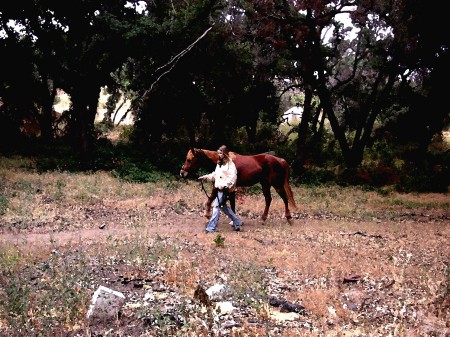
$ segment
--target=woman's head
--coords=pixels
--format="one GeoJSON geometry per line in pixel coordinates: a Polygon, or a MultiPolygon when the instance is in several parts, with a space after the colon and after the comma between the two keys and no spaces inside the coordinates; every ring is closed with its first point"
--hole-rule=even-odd
{"type": "Polygon", "coordinates": [[[217,153],[219,156],[219,161],[223,161],[227,162],[229,159],[229,151],[226,145],[223,145],[218,148],[217,153]]]}

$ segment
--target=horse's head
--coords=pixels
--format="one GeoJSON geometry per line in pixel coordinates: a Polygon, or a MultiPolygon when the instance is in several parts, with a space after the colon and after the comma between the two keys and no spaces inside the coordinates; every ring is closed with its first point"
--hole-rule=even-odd
{"type": "Polygon", "coordinates": [[[199,167],[199,161],[198,154],[200,150],[199,149],[191,148],[188,152],[186,156],[186,159],[180,171],[180,175],[182,178],[186,178],[188,174],[196,171],[199,167]]]}

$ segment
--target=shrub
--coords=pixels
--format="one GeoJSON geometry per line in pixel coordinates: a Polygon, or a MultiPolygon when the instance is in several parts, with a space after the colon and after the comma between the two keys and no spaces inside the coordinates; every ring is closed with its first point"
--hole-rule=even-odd
{"type": "Polygon", "coordinates": [[[158,171],[149,163],[145,161],[140,163],[132,162],[126,159],[119,162],[116,168],[112,170],[112,174],[116,177],[129,182],[141,182],[139,183],[157,182],[168,178],[166,174],[162,172],[158,171]]]}

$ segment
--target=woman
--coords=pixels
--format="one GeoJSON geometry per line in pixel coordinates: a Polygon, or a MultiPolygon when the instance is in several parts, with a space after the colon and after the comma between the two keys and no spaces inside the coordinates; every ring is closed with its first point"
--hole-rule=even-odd
{"type": "Polygon", "coordinates": [[[217,195],[213,202],[213,212],[205,231],[207,233],[215,232],[220,216],[220,208],[232,220],[234,231],[239,231],[243,223],[236,215],[226,204],[226,194],[230,192],[234,192],[237,178],[237,170],[235,164],[229,156],[229,149],[223,144],[217,151],[219,159],[216,166],[215,171],[210,174],[199,177],[198,180],[205,180],[214,181],[214,187],[218,190],[217,195]]]}

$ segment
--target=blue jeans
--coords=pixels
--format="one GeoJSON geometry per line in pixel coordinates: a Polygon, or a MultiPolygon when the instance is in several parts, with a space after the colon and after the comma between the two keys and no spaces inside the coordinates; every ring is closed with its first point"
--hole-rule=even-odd
{"type": "Polygon", "coordinates": [[[220,208],[233,222],[234,229],[239,229],[243,222],[237,216],[226,204],[221,204],[224,197],[223,191],[218,191],[217,198],[215,198],[212,204],[213,208],[212,215],[206,228],[206,231],[210,232],[216,230],[217,226],[220,216],[220,208]]]}

